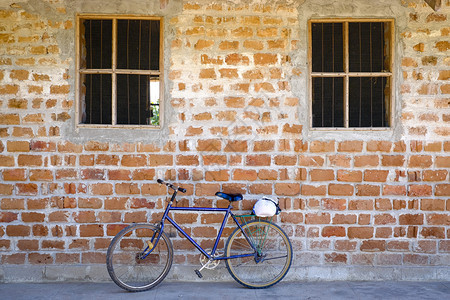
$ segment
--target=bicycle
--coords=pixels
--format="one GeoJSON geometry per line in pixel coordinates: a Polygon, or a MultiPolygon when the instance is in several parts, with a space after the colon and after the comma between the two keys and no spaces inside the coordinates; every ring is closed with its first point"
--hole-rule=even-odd
{"type": "Polygon", "coordinates": [[[232,194],[217,192],[215,195],[229,201],[228,208],[200,207],[178,207],[173,205],[178,192],[186,193],[186,189],[173,185],[158,178],[157,183],[164,184],[174,191],[168,202],[160,222],[156,225],[148,224],[133,224],[121,230],[113,239],[107,251],[107,269],[111,278],[119,287],[132,292],[144,291],[153,288],[163,281],[169,272],[172,265],[173,255],[173,247],[168,235],[164,232],[165,220],[171,224],[201,252],[201,268],[195,271],[198,277],[202,278],[201,272],[204,268],[213,269],[224,259],[226,267],[232,278],[242,285],[249,288],[266,288],[272,286],[282,280],[288,272],[292,262],[292,246],[288,237],[280,227],[268,220],[257,218],[253,215],[236,215],[231,211],[233,203],[243,199],[242,194],[232,194]],[[210,252],[204,249],[168,215],[174,211],[225,212],[224,217],[213,246],[210,252]],[[219,241],[230,216],[234,220],[236,227],[227,240],[223,254],[217,252],[219,241]],[[246,217],[253,218],[247,221],[246,217]]]}

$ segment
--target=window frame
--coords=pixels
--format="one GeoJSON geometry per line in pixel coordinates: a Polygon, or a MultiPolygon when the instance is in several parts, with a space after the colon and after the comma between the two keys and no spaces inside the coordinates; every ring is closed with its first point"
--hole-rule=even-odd
{"type": "Polygon", "coordinates": [[[163,126],[164,102],[164,46],[164,17],[160,16],[136,15],[108,14],[76,14],[76,59],[75,100],[76,98],[75,112],[76,128],[90,128],[99,129],[107,128],[130,129],[161,129],[163,126]],[[151,70],[143,70],[117,69],[117,20],[158,20],[160,24],[159,55],[159,71],[151,70]],[[151,125],[117,124],[117,115],[116,111],[117,103],[117,93],[116,89],[117,83],[117,74],[142,75],[159,76],[159,125],[151,125]],[[87,19],[98,20],[112,20],[112,62],[111,69],[86,69],[81,67],[82,43],[81,29],[82,21],[87,19]],[[111,74],[112,78],[112,100],[111,98],[112,105],[111,112],[112,124],[87,124],[81,123],[82,119],[82,82],[81,77],[85,74],[111,74]]]}
{"type": "Polygon", "coordinates": [[[395,74],[394,70],[395,52],[395,19],[391,18],[315,18],[308,20],[308,68],[309,74],[308,78],[309,92],[309,128],[313,131],[387,131],[394,128],[395,86],[395,74]],[[390,71],[386,72],[350,72],[349,67],[348,24],[352,22],[364,23],[377,22],[389,23],[390,28],[389,43],[390,41],[389,62],[390,71]],[[384,77],[390,79],[390,95],[389,116],[389,127],[349,127],[349,87],[350,77],[358,78],[363,77],[384,77]],[[315,23],[343,23],[343,28],[344,72],[312,72],[312,25],[315,23]],[[344,80],[343,96],[344,100],[344,127],[313,127],[313,86],[312,82],[314,77],[318,78],[325,77],[342,77],[344,80]]]}

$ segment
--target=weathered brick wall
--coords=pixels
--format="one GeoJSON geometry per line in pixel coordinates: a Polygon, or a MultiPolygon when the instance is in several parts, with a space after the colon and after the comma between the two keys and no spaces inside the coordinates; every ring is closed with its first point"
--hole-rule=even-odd
{"type": "MultiPolygon", "coordinates": [[[[155,183],[156,177],[176,181],[189,190],[181,202],[205,206],[221,204],[213,195],[218,190],[244,193],[246,200],[239,203],[238,209],[250,210],[255,199],[265,194],[279,197],[283,211],[277,220],[290,236],[295,252],[293,277],[334,279],[371,276],[364,272],[349,274],[304,272],[304,265],[326,268],[391,267],[391,274],[378,273],[379,278],[445,278],[450,260],[450,186],[449,181],[450,157],[449,10],[448,0],[437,13],[421,1],[381,1],[377,4],[357,1],[344,5],[327,1],[240,1],[211,3],[207,1],[169,1],[166,7],[180,6],[165,19],[167,88],[165,103],[170,134],[167,143],[150,143],[135,139],[114,140],[107,137],[76,139],[74,120],[74,39],[75,13],[105,11],[83,10],[82,1],[31,1],[27,4],[8,3],[0,8],[0,237],[1,278],[12,278],[11,270],[20,266],[37,267],[104,265],[106,249],[111,239],[127,222],[154,222],[161,214],[167,190],[155,183]],[[307,21],[311,16],[387,17],[396,18],[396,122],[389,132],[312,132],[308,127],[307,21]],[[395,270],[418,266],[431,271],[396,274],[395,270]]],[[[174,216],[206,247],[220,224],[220,215],[181,213],[174,216]]],[[[173,241],[176,250],[175,263],[183,265],[198,264],[198,254],[185,240],[175,237],[173,241]]],[[[112,13],[143,13],[132,0],[124,9],[118,0],[111,4],[112,13]]]]}

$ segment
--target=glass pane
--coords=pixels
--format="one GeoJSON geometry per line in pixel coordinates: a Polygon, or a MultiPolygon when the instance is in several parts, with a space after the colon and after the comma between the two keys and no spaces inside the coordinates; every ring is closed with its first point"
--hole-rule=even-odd
{"type": "Polygon", "coordinates": [[[117,123],[123,125],[159,125],[159,78],[154,76],[142,75],[133,75],[119,74],[117,77],[117,123]]]}
{"type": "Polygon", "coordinates": [[[82,34],[83,41],[82,42],[84,46],[82,49],[82,59],[81,64],[82,68],[93,69],[111,69],[112,61],[112,20],[83,20],[81,30],[84,30],[84,35],[82,34]]]}
{"type": "Polygon", "coordinates": [[[312,72],[343,72],[343,23],[312,23],[312,72]]]}
{"type": "Polygon", "coordinates": [[[362,77],[360,78],[350,78],[349,85],[349,127],[389,127],[390,92],[390,82],[388,77],[362,77]]]}
{"type": "MultiPolygon", "coordinates": [[[[388,55],[389,51],[388,46],[389,43],[385,42],[385,23],[381,22],[365,22],[363,23],[360,22],[356,23],[349,23],[349,68],[350,72],[381,72],[389,70],[389,59],[388,55]]],[[[388,24],[386,27],[389,28],[388,24]]]]}
{"type": "Polygon", "coordinates": [[[158,20],[118,20],[118,26],[117,49],[118,53],[117,62],[118,69],[152,70],[159,70],[159,55],[160,47],[159,43],[160,33],[160,24],[158,20]]]}
{"type": "Polygon", "coordinates": [[[82,76],[83,85],[82,88],[82,119],[81,123],[86,124],[111,124],[112,120],[111,116],[112,108],[111,100],[112,94],[112,83],[110,74],[86,74],[82,76]]]}
{"type": "Polygon", "coordinates": [[[313,89],[313,100],[312,104],[313,122],[313,127],[344,127],[344,105],[343,101],[344,79],[340,77],[328,78],[330,77],[322,77],[318,78],[316,77],[312,79],[313,89]]]}

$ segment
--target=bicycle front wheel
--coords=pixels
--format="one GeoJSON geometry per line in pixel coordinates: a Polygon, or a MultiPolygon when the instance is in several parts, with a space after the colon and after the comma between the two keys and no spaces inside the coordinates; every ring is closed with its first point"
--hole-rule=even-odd
{"type": "Polygon", "coordinates": [[[173,256],[173,248],[169,238],[155,226],[148,224],[139,224],[126,227],[115,236],[110,245],[107,252],[107,270],[112,280],[119,286],[125,290],[135,292],[148,290],[159,284],[166,276],[171,268],[173,256]],[[161,236],[156,244],[159,234],[161,236]]]}
{"type": "Polygon", "coordinates": [[[253,254],[252,256],[232,258],[226,259],[226,266],[229,272],[234,279],[241,284],[249,288],[267,288],[277,283],[283,279],[289,270],[292,262],[292,247],[289,239],[282,229],[278,226],[268,221],[262,220],[254,220],[242,225],[242,231],[238,227],[227,240],[226,249],[226,256],[230,257],[248,254],[253,254]],[[247,234],[248,240],[244,237],[243,231],[247,234]],[[254,245],[255,251],[249,241],[254,245]]]}

